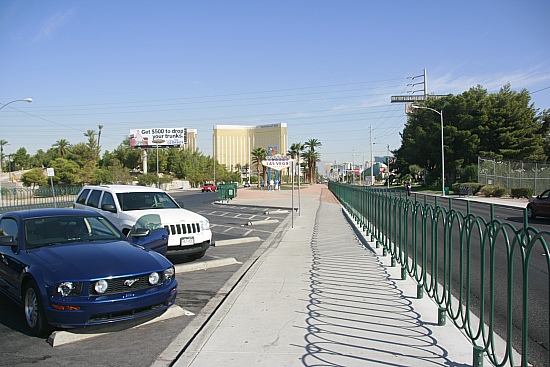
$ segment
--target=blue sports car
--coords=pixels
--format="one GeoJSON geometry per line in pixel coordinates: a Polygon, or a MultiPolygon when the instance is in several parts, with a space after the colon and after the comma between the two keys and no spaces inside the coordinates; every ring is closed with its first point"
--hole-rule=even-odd
{"type": "Polygon", "coordinates": [[[71,328],[122,321],[163,312],[175,302],[178,285],[173,264],[162,255],[167,249],[168,233],[160,223],[160,217],[148,216],[139,220],[127,237],[99,213],[85,210],[65,209],[37,209],[6,213],[0,216],[0,290],[23,307],[26,321],[33,335],[46,336],[54,327],[71,328]]]}

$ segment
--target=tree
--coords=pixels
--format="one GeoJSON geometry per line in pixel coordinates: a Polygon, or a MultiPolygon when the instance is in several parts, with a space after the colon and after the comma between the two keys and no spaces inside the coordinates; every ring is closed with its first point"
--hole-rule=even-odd
{"type": "Polygon", "coordinates": [[[309,175],[310,183],[315,183],[316,164],[320,159],[320,155],[314,149],[323,145],[318,139],[310,139],[304,143],[304,146],[309,149],[309,152],[306,152],[307,157],[308,155],[307,161],[309,169],[309,175]]]}
{"type": "Polygon", "coordinates": [[[320,161],[320,154],[310,149],[305,152],[302,156],[304,159],[306,163],[307,173],[308,171],[308,177],[310,184],[314,184],[316,181],[316,162],[320,161]]]}
{"type": "Polygon", "coordinates": [[[24,147],[22,147],[17,150],[15,154],[13,154],[12,163],[11,162],[13,171],[27,169],[31,167],[31,158],[27,151],[24,147]]]}
{"type": "MultiPolygon", "coordinates": [[[[546,123],[539,115],[531,103],[528,91],[514,92],[507,84],[497,94],[489,94],[480,85],[456,96],[450,95],[437,99],[428,99],[423,106],[439,112],[443,110],[444,122],[443,132],[444,138],[445,172],[446,185],[456,182],[457,175],[463,168],[477,164],[478,155],[487,155],[502,159],[514,159],[546,161],[548,156],[546,149],[550,122],[546,123]]],[[[441,144],[435,143],[441,141],[441,120],[439,114],[427,109],[415,109],[409,116],[401,134],[402,144],[398,150],[394,151],[398,172],[402,175],[411,173],[408,167],[412,165],[423,167],[427,171],[426,182],[436,184],[441,183],[441,144]]]]}
{"type": "Polygon", "coordinates": [[[46,175],[44,175],[44,170],[41,168],[34,168],[29,171],[25,173],[21,176],[21,179],[24,185],[25,186],[34,188],[36,186],[43,186],[47,185],[47,180],[48,182],[46,175]]]}
{"type": "Polygon", "coordinates": [[[91,160],[93,160],[97,162],[99,159],[100,148],[96,139],[96,131],[92,129],[93,130],[87,130],[87,132],[83,135],[88,138],[88,141],[87,146],[90,152],[89,154],[91,158],[91,160]]]}
{"type": "Polygon", "coordinates": [[[74,185],[80,182],[80,178],[81,172],[79,165],[75,162],[68,160],[64,158],[57,158],[50,162],[51,168],[55,168],[54,169],[55,176],[53,178],[54,182],[63,185],[74,185]]]}
{"type": "Polygon", "coordinates": [[[262,161],[266,160],[267,154],[267,150],[261,147],[257,147],[259,148],[254,148],[251,153],[252,159],[252,163],[256,165],[257,170],[258,174],[258,182],[257,187],[260,187],[260,168],[262,168],[263,172],[263,181],[266,182],[267,180],[265,167],[262,165],[262,161]]]}
{"type": "MultiPolygon", "coordinates": [[[[300,164],[300,160],[301,154],[305,148],[305,145],[300,142],[296,143],[292,143],[290,146],[290,149],[288,150],[287,155],[291,156],[292,159],[297,159],[298,164],[300,164]]],[[[290,170],[290,167],[287,169],[290,170]]]]}
{"type": "Polygon", "coordinates": [[[57,142],[51,146],[56,149],[58,152],[60,157],[63,158],[64,158],[67,152],[71,145],[66,139],[60,139],[56,141],[57,142]]]}

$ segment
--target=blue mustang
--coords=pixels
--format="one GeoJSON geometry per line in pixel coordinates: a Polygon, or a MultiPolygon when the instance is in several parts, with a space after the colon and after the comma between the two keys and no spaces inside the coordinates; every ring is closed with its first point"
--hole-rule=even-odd
{"type": "Polygon", "coordinates": [[[24,308],[26,321],[33,335],[46,336],[54,327],[71,328],[122,321],[162,312],[175,302],[178,285],[173,264],[162,255],[167,249],[168,233],[154,216],[141,219],[131,231],[128,238],[100,214],[92,211],[69,209],[38,209],[6,213],[0,216],[0,290],[24,308]]]}

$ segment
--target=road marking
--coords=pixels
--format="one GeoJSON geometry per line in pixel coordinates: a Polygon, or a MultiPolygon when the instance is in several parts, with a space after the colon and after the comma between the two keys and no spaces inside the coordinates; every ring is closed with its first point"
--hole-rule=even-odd
{"type": "Polygon", "coordinates": [[[245,238],[240,238],[225,240],[219,240],[214,243],[216,247],[236,244],[247,243],[252,242],[261,241],[261,238],[257,237],[243,237],[245,238]]]}
{"type": "MultiPolygon", "coordinates": [[[[48,343],[53,347],[59,346],[92,338],[99,336],[110,334],[123,330],[116,327],[123,325],[111,324],[106,325],[101,325],[68,331],[55,331],[48,337],[48,343]],[[93,330],[97,330],[99,332],[93,332],[93,330]]],[[[158,322],[181,316],[190,316],[194,315],[193,313],[184,309],[177,305],[173,305],[162,314],[146,322],[140,323],[130,328],[132,329],[158,322]]]]}
{"type": "Polygon", "coordinates": [[[252,225],[271,224],[269,223],[279,223],[279,220],[275,219],[271,219],[269,220],[261,220],[252,222],[252,221],[247,223],[247,225],[251,226],[252,225]]]}
{"type": "Polygon", "coordinates": [[[199,270],[204,270],[212,268],[224,266],[238,264],[242,264],[234,258],[225,258],[221,259],[202,261],[196,261],[191,263],[185,264],[179,264],[175,266],[176,273],[182,273],[194,271],[199,270]]]}

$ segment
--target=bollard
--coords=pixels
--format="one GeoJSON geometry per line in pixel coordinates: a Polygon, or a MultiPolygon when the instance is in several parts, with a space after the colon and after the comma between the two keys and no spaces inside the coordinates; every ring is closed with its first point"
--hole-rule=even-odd
{"type": "Polygon", "coordinates": [[[385,246],[382,248],[383,252],[382,250],[382,255],[383,257],[387,256],[387,250],[385,246]]]}
{"type": "Polygon", "coordinates": [[[445,326],[446,324],[446,312],[445,308],[441,307],[438,307],[438,326],[445,326]]]}
{"type": "Polygon", "coordinates": [[[393,256],[392,255],[391,262],[391,267],[395,267],[396,265],[396,258],[393,256]]]}
{"type": "Polygon", "coordinates": [[[417,294],[416,298],[418,299],[422,299],[423,297],[423,285],[421,284],[417,284],[417,294]]]}
{"type": "Polygon", "coordinates": [[[482,367],[483,365],[483,348],[479,346],[474,346],[473,349],[473,362],[472,366],[475,367],[482,367]]]}
{"type": "Polygon", "coordinates": [[[401,279],[404,280],[405,280],[407,276],[407,272],[406,267],[401,267],[401,279]]]}
{"type": "Polygon", "coordinates": [[[380,242],[378,241],[376,241],[376,248],[379,248],[380,246],[380,242]]]}

